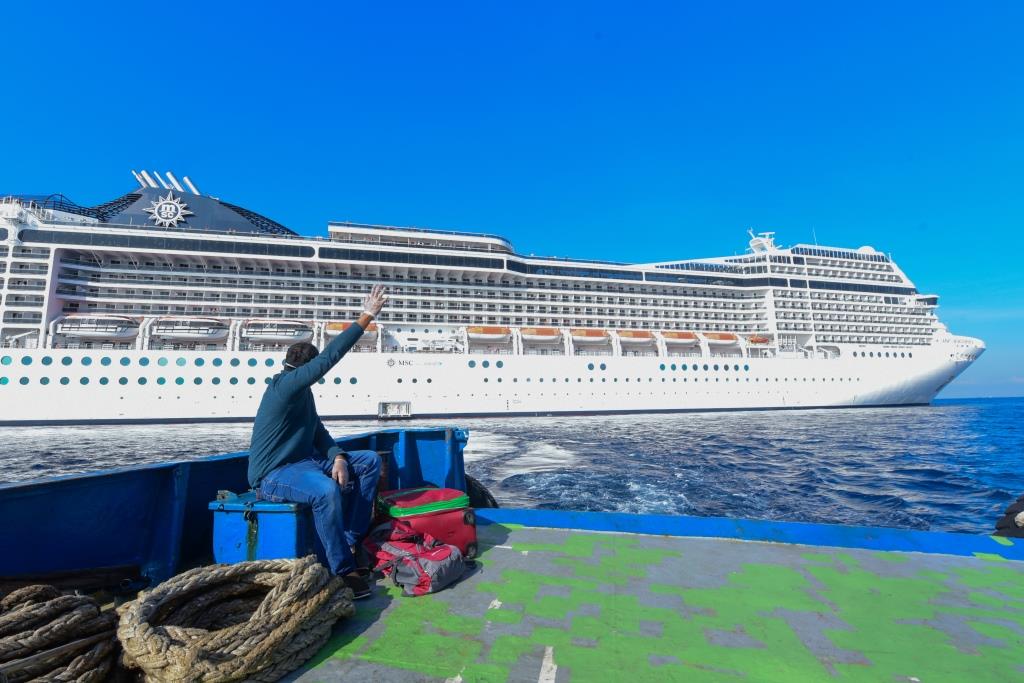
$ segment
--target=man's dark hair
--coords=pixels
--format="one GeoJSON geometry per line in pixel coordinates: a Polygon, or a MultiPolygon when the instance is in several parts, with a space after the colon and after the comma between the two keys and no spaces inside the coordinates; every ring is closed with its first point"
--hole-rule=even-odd
{"type": "Polygon", "coordinates": [[[319,352],[316,346],[308,342],[298,342],[288,347],[286,355],[285,362],[286,367],[295,368],[300,367],[318,356],[319,352]]]}

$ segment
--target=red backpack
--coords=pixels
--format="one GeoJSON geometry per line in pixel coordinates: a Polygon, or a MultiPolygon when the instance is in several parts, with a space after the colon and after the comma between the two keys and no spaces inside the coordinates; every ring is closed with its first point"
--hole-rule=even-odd
{"type": "Polygon", "coordinates": [[[456,546],[443,543],[428,534],[415,530],[400,520],[389,520],[373,528],[363,542],[363,547],[374,561],[374,569],[391,578],[395,584],[402,586],[404,596],[417,596],[437,592],[454,583],[463,575],[466,565],[461,552],[456,546]]]}

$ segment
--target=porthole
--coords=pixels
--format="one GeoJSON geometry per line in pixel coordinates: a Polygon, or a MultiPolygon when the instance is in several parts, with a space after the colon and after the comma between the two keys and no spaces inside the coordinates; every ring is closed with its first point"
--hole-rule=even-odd
{"type": "Polygon", "coordinates": [[[89,378],[87,377],[81,377],[80,380],[80,384],[85,385],[89,384],[89,378]]]}
{"type": "Polygon", "coordinates": [[[163,377],[158,377],[156,381],[158,385],[163,385],[166,383],[166,379],[163,377]]]}
{"type": "Polygon", "coordinates": [[[418,382],[417,378],[413,378],[412,380],[412,384],[413,382],[414,384],[418,382]]]}
{"type": "Polygon", "coordinates": [[[202,358],[196,358],[194,362],[197,367],[201,367],[205,364],[205,360],[202,358]]]}
{"type": "Polygon", "coordinates": [[[749,365],[744,365],[743,367],[744,371],[749,371],[749,365]]]}
{"type": "Polygon", "coordinates": [[[69,366],[72,364],[73,360],[70,356],[66,356],[61,359],[61,364],[65,366],[69,366]]]}
{"type": "Polygon", "coordinates": [[[736,371],[739,371],[740,368],[738,364],[735,364],[733,368],[735,372],[736,371]]]}
{"type": "MultiPolygon", "coordinates": [[[[23,385],[27,385],[30,381],[28,377],[21,377],[19,381],[19,383],[23,385]]],[[[87,378],[82,378],[85,379],[87,378]]]]}
{"type": "Polygon", "coordinates": [[[139,377],[138,380],[138,384],[141,385],[146,385],[148,381],[146,377],[139,377]]]}
{"type": "Polygon", "coordinates": [[[476,361],[474,360],[470,360],[468,363],[468,367],[473,368],[477,367],[476,366],[476,361]]]}
{"type": "Polygon", "coordinates": [[[65,385],[69,384],[70,380],[68,377],[61,377],[60,379],[60,383],[61,385],[65,385]]]}
{"type": "Polygon", "coordinates": [[[333,381],[335,385],[341,384],[341,378],[339,377],[335,377],[333,381]]]}
{"type": "Polygon", "coordinates": [[[145,367],[149,365],[150,361],[148,357],[143,357],[139,359],[139,365],[145,367]]]}
{"type": "MultiPolygon", "coordinates": [[[[708,364],[704,364],[703,366],[703,370],[706,371],[709,369],[709,365],[708,364]]],[[[717,369],[717,366],[716,367],[717,369]]]]}
{"type": "MultiPolygon", "coordinates": [[[[401,378],[397,378],[397,383],[399,384],[403,383],[403,379],[401,378]]],[[[486,382],[486,377],[485,380],[486,382]]]]}
{"type": "Polygon", "coordinates": [[[186,359],[180,357],[175,360],[177,366],[182,367],[186,365],[186,359]]]}
{"type": "Polygon", "coordinates": [[[128,383],[128,378],[126,377],[120,377],[118,381],[120,385],[127,385],[128,383]]]}
{"type": "MultiPolygon", "coordinates": [[[[661,363],[659,367],[663,372],[666,368],[666,366],[663,362],[662,365],[661,363]]],[[[674,365],[673,368],[674,370],[674,365]]]]}
{"type": "Polygon", "coordinates": [[[256,379],[254,377],[250,377],[246,380],[249,385],[253,385],[256,383],[256,379]]]}
{"type": "MultiPolygon", "coordinates": [[[[428,383],[432,383],[432,379],[431,378],[427,378],[426,381],[428,383]]],[[[500,382],[502,381],[500,377],[498,380],[500,382]]]]}
{"type": "Polygon", "coordinates": [[[52,364],[53,360],[50,356],[45,356],[41,359],[41,362],[44,366],[48,366],[52,364]]]}
{"type": "Polygon", "coordinates": [[[595,367],[593,363],[588,363],[587,368],[592,371],[595,367]]]}
{"type": "Polygon", "coordinates": [[[270,358],[269,358],[265,360],[265,363],[266,367],[273,367],[274,365],[274,360],[270,358]]]}
{"type": "Polygon", "coordinates": [[[495,364],[497,368],[503,368],[503,361],[500,360],[495,362],[495,364]]]}
{"type": "MultiPolygon", "coordinates": [[[[167,365],[169,360],[165,357],[160,357],[157,362],[158,365],[162,367],[167,365]]],[[[109,359],[104,359],[105,362],[109,359]]],[[[104,363],[105,365],[108,363],[104,363]]]]}
{"type": "Polygon", "coordinates": [[[203,381],[201,377],[195,377],[194,380],[193,379],[195,385],[201,385],[203,381]]]}
{"type": "MultiPolygon", "coordinates": [[[[317,382],[317,383],[322,385],[326,383],[326,381],[324,378],[320,378],[317,382]]],[[[270,379],[270,378],[265,378],[265,383],[269,385],[270,379]]]]}
{"type": "Polygon", "coordinates": [[[252,358],[248,359],[248,364],[250,367],[254,367],[257,365],[257,361],[255,358],[252,358]]]}
{"type": "MultiPolygon", "coordinates": [[[[720,365],[716,364],[713,366],[713,370],[717,371],[719,370],[719,366],[720,365]]],[[[706,370],[706,365],[705,368],[706,370]]]]}
{"type": "Polygon", "coordinates": [[[357,384],[357,378],[353,377],[351,378],[350,378],[349,382],[354,385],[357,384]]]}
{"type": "Polygon", "coordinates": [[[100,384],[105,386],[109,383],[109,379],[106,377],[102,377],[98,380],[100,384]]]}
{"type": "Polygon", "coordinates": [[[22,357],[21,361],[23,365],[31,365],[32,361],[32,357],[27,355],[22,357]]]}
{"type": "Polygon", "coordinates": [[[485,383],[489,382],[489,379],[485,377],[484,380],[485,383]]]}
{"type": "Polygon", "coordinates": [[[233,358],[230,360],[230,364],[232,367],[236,367],[240,365],[240,360],[237,358],[233,358]]]}
{"type": "Polygon", "coordinates": [[[175,378],[175,384],[180,386],[184,384],[184,378],[180,377],[175,378]]]}
{"type": "Polygon", "coordinates": [[[9,365],[13,362],[11,356],[6,356],[6,355],[1,358],[0,359],[0,364],[5,365],[9,365]]]}
{"type": "Polygon", "coordinates": [[[43,385],[48,385],[50,381],[48,377],[42,377],[39,382],[43,385]]]}
{"type": "MultiPolygon", "coordinates": [[[[83,366],[87,366],[91,365],[92,361],[92,358],[88,356],[85,356],[81,358],[81,362],[83,366]]],[[[46,364],[45,361],[44,364],[46,364]]]]}
{"type": "Polygon", "coordinates": [[[481,364],[483,368],[488,368],[489,366],[489,361],[485,360],[481,362],[481,364]]]}
{"type": "Polygon", "coordinates": [[[236,377],[232,377],[231,379],[230,377],[229,383],[233,385],[237,385],[238,383],[238,378],[236,377]]]}
{"type": "Polygon", "coordinates": [[[914,357],[913,356],[912,352],[908,352],[908,357],[910,358],[914,357]]]}
{"type": "Polygon", "coordinates": [[[119,362],[123,366],[129,366],[131,361],[130,358],[126,357],[122,357],[119,362]]]}
{"type": "Polygon", "coordinates": [[[606,370],[606,365],[605,363],[601,363],[599,367],[601,371],[606,370]]]}

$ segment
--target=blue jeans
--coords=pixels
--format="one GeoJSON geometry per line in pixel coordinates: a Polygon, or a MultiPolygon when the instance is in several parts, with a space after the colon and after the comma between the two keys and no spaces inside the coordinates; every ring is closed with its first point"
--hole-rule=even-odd
{"type": "Polygon", "coordinates": [[[367,531],[371,519],[380,471],[380,457],[373,451],[351,451],[346,454],[349,461],[348,484],[343,488],[330,477],[333,461],[309,458],[276,468],[266,475],[259,484],[259,497],[273,502],[289,502],[309,504],[312,508],[315,528],[324,547],[329,569],[333,574],[342,575],[356,569],[352,548],[367,531]]]}

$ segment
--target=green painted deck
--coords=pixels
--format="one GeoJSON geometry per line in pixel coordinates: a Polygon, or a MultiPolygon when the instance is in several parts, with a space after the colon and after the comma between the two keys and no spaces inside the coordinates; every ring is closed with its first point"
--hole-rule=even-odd
{"type": "Polygon", "coordinates": [[[409,598],[382,584],[372,599],[360,602],[356,618],[339,624],[333,639],[293,681],[331,681],[843,681],[997,682],[1024,681],[1024,562],[1006,560],[997,554],[971,557],[849,549],[718,539],[653,536],[490,525],[479,527],[482,552],[478,570],[455,587],[432,596],[409,598]]]}

